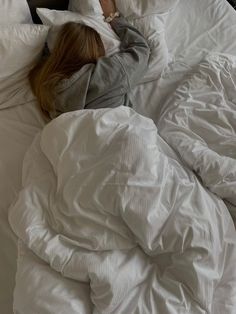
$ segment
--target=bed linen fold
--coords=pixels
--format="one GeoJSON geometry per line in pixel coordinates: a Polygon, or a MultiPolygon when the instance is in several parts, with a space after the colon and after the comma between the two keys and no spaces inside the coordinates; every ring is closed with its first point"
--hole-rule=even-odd
{"type": "Polygon", "coordinates": [[[180,82],[175,92],[172,94],[164,105],[162,113],[158,121],[158,125],[161,136],[168,142],[186,164],[199,175],[204,185],[220,197],[233,205],[230,207],[233,217],[236,218],[236,213],[234,209],[236,202],[236,91],[236,58],[230,55],[216,54],[209,54],[206,58],[197,65],[191,68],[180,82]]]}

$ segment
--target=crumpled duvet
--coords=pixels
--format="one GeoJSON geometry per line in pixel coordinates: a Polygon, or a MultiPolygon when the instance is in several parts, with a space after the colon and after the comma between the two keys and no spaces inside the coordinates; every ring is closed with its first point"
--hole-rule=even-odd
{"type": "Polygon", "coordinates": [[[219,54],[209,54],[203,61],[192,69],[179,84],[175,92],[169,98],[163,108],[162,114],[158,120],[158,127],[161,135],[172,147],[180,155],[182,160],[193,170],[197,173],[206,187],[226,201],[233,217],[236,218],[236,58],[232,56],[219,54]]]}
{"type": "Polygon", "coordinates": [[[16,313],[30,314],[35,313],[86,313],[69,298],[76,283],[90,286],[89,302],[93,313],[147,313],[168,314],[187,313],[196,314],[209,313],[220,314],[235,313],[236,305],[236,239],[234,225],[225,204],[220,198],[204,188],[195,175],[187,169],[170,147],[160,138],[153,121],[138,114],[129,108],[120,107],[115,109],[88,110],[71,112],[63,115],[49,123],[37,137],[25,157],[23,171],[23,187],[16,201],[10,209],[9,220],[14,231],[27,249],[36,256],[28,262],[31,267],[19,263],[14,305],[16,313]],[[40,282],[40,267],[33,267],[35,258],[50,266],[48,273],[58,272],[62,279],[66,277],[68,281],[63,288],[58,289],[61,303],[68,304],[68,309],[60,311],[48,292],[47,283],[52,286],[52,276],[45,277],[40,282]],[[29,289],[38,285],[39,289],[29,289]]]}

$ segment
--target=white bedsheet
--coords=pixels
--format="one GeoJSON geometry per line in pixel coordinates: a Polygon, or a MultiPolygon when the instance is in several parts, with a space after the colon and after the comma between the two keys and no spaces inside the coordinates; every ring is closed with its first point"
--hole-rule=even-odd
{"type": "MultiPolygon", "coordinates": [[[[235,30],[236,18],[236,14],[232,7],[224,0],[180,0],[179,5],[169,18],[167,22],[166,35],[170,56],[171,62],[159,81],[147,84],[135,90],[133,96],[137,111],[156,120],[168,95],[174,92],[179,82],[183,76],[189,69],[189,65],[197,64],[202,58],[203,54],[208,53],[210,51],[222,52],[236,55],[236,35],[235,30]]],[[[1,226],[0,230],[1,234],[0,241],[2,252],[0,260],[0,312],[5,314],[12,313],[11,306],[16,264],[16,239],[8,225],[7,219],[8,207],[19,190],[21,181],[21,166],[24,154],[42,124],[37,111],[30,105],[26,105],[0,112],[0,145],[5,148],[1,152],[1,187],[0,191],[1,201],[0,220],[1,226]]],[[[31,253],[22,248],[22,259],[24,258],[29,262],[31,253]]],[[[32,284],[32,289],[39,289],[39,277],[32,273],[36,277],[32,284]]],[[[56,294],[63,288],[60,284],[55,284],[55,290],[52,292],[56,294]]],[[[49,266],[44,265],[44,276],[48,276],[48,272],[49,266]]],[[[76,290],[70,289],[75,293],[77,298],[76,290]]]]}
{"type": "Polygon", "coordinates": [[[0,189],[0,197],[1,201],[0,206],[0,245],[1,249],[0,260],[0,312],[5,314],[12,313],[13,293],[15,282],[16,263],[17,251],[17,240],[8,223],[8,209],[13,200],[15,199],[21,187],[22,167],[23,158],[26,151],[30,145],[36,133],[42,128],[43,122],[33,101],[27,104],[27,105],[15,107],[0,111],[0,145],[1,149],[0,158],[0,176],[1,180],[0,189]]]}

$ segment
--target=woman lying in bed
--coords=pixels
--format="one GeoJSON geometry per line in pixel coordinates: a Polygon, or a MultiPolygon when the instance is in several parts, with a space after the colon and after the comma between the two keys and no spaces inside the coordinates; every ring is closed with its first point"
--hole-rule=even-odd
{"type": "Polygon", "coordinates": [[[85,25],[72,22],[64,24],[59,34],[53,51],[46,59],[42,60],[31,71],[29,75],[30,84],[34,93],[38,99],[42,111],[52,119],[65,112],[83,109],[113,108],[121,105],[128,106],[132,106],[128,98],[127,93],[130,89],[137,84],[146,71],[150,52],[149,46],[143,36],[122,17],[116,12],[116,8],[113,0],[100,0],[105,19],[111,26],[120,38],[121,42],[120,52],[110,57],[105,57],[105,50],[100,35],[93,29],[85,25]]]}

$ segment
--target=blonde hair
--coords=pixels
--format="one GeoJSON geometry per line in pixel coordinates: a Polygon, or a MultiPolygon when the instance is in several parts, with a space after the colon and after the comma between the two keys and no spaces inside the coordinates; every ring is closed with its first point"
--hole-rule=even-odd
{"type": "Polygon", "coordinates": [[[53,51],[45,60],[41,60],[29,73],[29,79],[32,90],[39,102],[41,110],[49,117],[49,112],[55,110],[55,95],[56,97],[55,89],[58,83],[62,80],[68,78],[86,64],[91,63],[96,63],[98,58],[105,55],[105,50],[100,35],[92,28],[81,24],[70,22],[63,25],[58,35],[53,51]]]}

